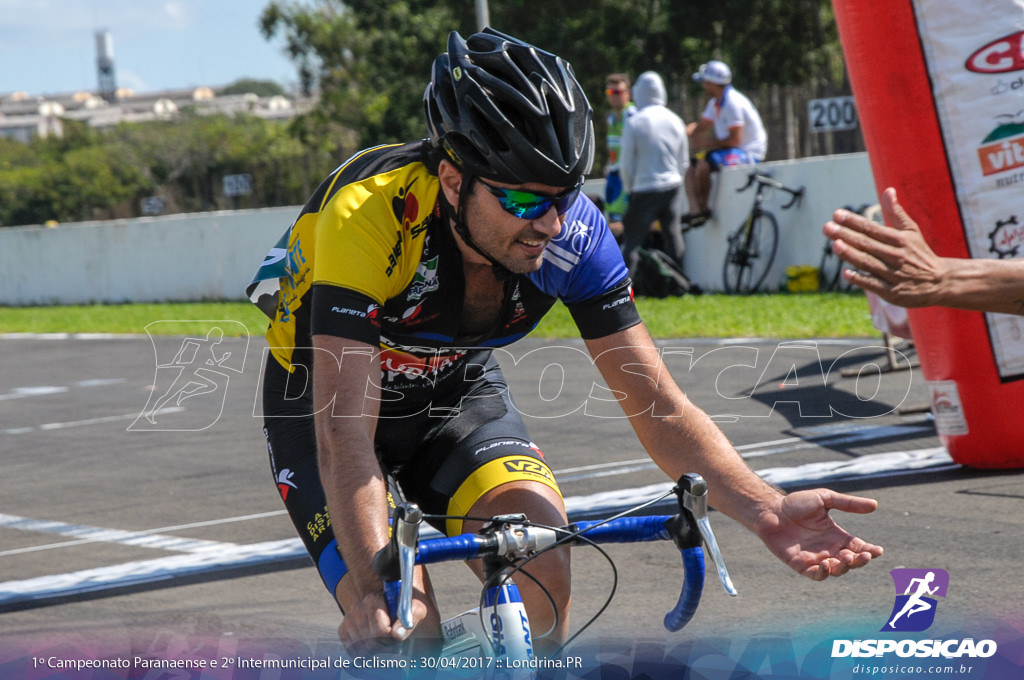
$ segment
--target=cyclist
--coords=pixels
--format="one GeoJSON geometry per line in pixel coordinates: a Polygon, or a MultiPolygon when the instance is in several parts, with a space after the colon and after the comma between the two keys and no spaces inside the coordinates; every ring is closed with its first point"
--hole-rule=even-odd
{"type": "Polygon", "coordinates": [[[702,65],[693,77],[711,97],[700,119],[688,126],[691,148],[699,152],[692,160],[687,172],[685,182],[690,212],[681,219],[692,228],[701,227],[710,217],[709,198],[711,187],[711,175],[722,167],[756,163],[764,160],[767,144],[767,135],[758,111],[747,97],[733,87],[731,69],[724,62],[713,60],[702,65]]]}
{"type": "MultiPolygon", "coordinates": [[[[338,635],[349,650],[364,653],[411,632],[389,621],[380,581],[371,568],[371,557],[387,544],[389,503],[399,491],[430,513],[482,516],[524,511],[533,521],[557,525],[567,521],[558,486],[541,451],[532,443],[490,350],[526,335],[558,297],[566,303],[608,386],[620,394],[642,443],[670,477],[694,470],[707,478],[716,506],[754,531],[790,567],[818,580],[863,565],[882,550],[843,531],[827,516],[830,508],[870,513],[876,502],[823,490],[783,495],[752,473],[714,424],[666,377],[658,353],[636,312],[623,259],[598,208],[579,191],[595,155],[592,110],[568,62],[514,38],[487,29],[466,39],[451,32],[445,52],[436,58],[424,97],[429,139],[379,146],[357,153],[322,182],[249,288],[252,298],[272,312],[263,387],[264,422],[274,477],[293,520],[325,582],[344,612],[338,635]],[[339,549],[348,571],[339,569],[339,549]]],[[[567,549],[545,554],[532,572],[555,598],[556,641],[566,638],[570,587],[567,549]]],[[[417,570],[413,610],[418,635],[438,636],[439,618],[426,572],[417,570]]],[[[536,631],[548,628],[555,615],[540,587],[526,580],[519,585],[536,631]]],[[[450,520],[438,527],[450,533],[476,529],[477,523],[450,520]]]]}

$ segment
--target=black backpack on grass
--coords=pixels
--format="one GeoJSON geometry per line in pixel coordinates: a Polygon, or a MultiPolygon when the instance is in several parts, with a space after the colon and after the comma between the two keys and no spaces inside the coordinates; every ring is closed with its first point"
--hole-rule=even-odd
{"type": "Polygon", "coordinates": [[[638,256],[637,263],[632,282],[634,295],[658,298],[687,295],[698,295],[702,293],[700,287],[689,279],[666,253],[656,248],[640,248],[636,251],[638,256]]]}

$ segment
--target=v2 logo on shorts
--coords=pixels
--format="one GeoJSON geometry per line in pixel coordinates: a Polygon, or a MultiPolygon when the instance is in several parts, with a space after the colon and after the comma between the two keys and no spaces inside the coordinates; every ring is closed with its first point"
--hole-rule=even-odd
{"type": "Polygon", "coordinates": [[[895,569],[889,572],[893,579],[896,591],[894,606],[887,622],[881,631],[919,632],[927,629],[933,624],[937,608],[937,597],[946,598],[949,582],[949,573],[942,569],[895,569]]]}

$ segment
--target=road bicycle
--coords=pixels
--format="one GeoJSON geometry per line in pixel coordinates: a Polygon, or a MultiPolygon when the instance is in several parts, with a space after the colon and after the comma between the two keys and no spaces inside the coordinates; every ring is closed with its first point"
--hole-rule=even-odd
{"type": "Polygon", "coordinates": [[[420,539],[420,529],[427,516],[413,503],[400,503],[393,518],[390,544],[373,558],[374,567],[385,583],[385,596],[393,619],[412,629],[412,574],[414,566],[482,558],[485,573],[479,606],[442,622],[442,647],[434,662],[441,668],[444,659],[473,660],[471,668],[488,669],[530,668],[522,665],[537,661],[534,654],[533,633],[517,587],[511,578],[518,574],[530,577],[524,568],[539,555],[560,546],[593,546],[611,564],[613,572],[611,594],[596,614],[550,657],[555,658],[609,607],[617,579],[613,561],[598,544],[672,540],[681,552],[685,572],[682,589],[674,607],[663,618],[667,630],[678,631],[693,618],[700,602],[705,580],[705,555],[709,555],[723,588],[731,595],[737,595],[708,519],[707,484],[698,474],[686,474],[669,493],[605,519],[581,521],[560,528],[530,523],[523,514],[492,517],[479,532],[449,537],[420,539]],[[674,494],[679,511],[673,515],[638,515],[674,494]]]}
{"type": "MultiPolygon", "coordinates": [[[[831,239],[826,240],[818,272],[819,291],[835,291],[844,292],[849,291],[854,287],[840,275],[845,265],[843,261],[833,252],[831,239]]],[[[875,216],[881,214],[878,204],[865,203],[857,207],[846,205],[843,209],[867,216],[871,219],[879,219],[875,216]]]]}
{"type": "Polygon", "coordinates": [[[764,281],[774,260],[778,245],[779,230],[777,220],[771,212],[762,207],[766,194],[766,188],[778,189],[790,194],[791,198],[781,209],[788,209],[803,197],[804,187],[793,189],[784,185],[763,172],[756,170],[750,173],[747,183],[736,192],[742,192],[756,185],[755,196],[751,211],[742,225],[728,237],[728,246],[723,269],[723,280],[725,291],[731,294],[750,294],[756,292],[764,281]]]}

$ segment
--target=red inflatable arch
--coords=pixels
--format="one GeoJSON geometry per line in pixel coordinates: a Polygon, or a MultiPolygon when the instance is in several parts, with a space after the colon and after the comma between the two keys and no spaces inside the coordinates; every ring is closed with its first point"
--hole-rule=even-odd
{"type": "MultiPolygon", "coordinates": [[[[901,202],[921,226],[930,244],[940,255],[956,257],[1011,257],[1024,254],[1024,119],[1024,79],[1024,8],[1013,0],[834,0],[839,31],[877,190],[895,186],[901,202]]],[[[910,309],[910,323],[923,374],[931,392],[937,428],[954,461],[974,467],[1005,468],[1024,466],[1024,317],[994,315],[943,308],[910,309]]]]}

